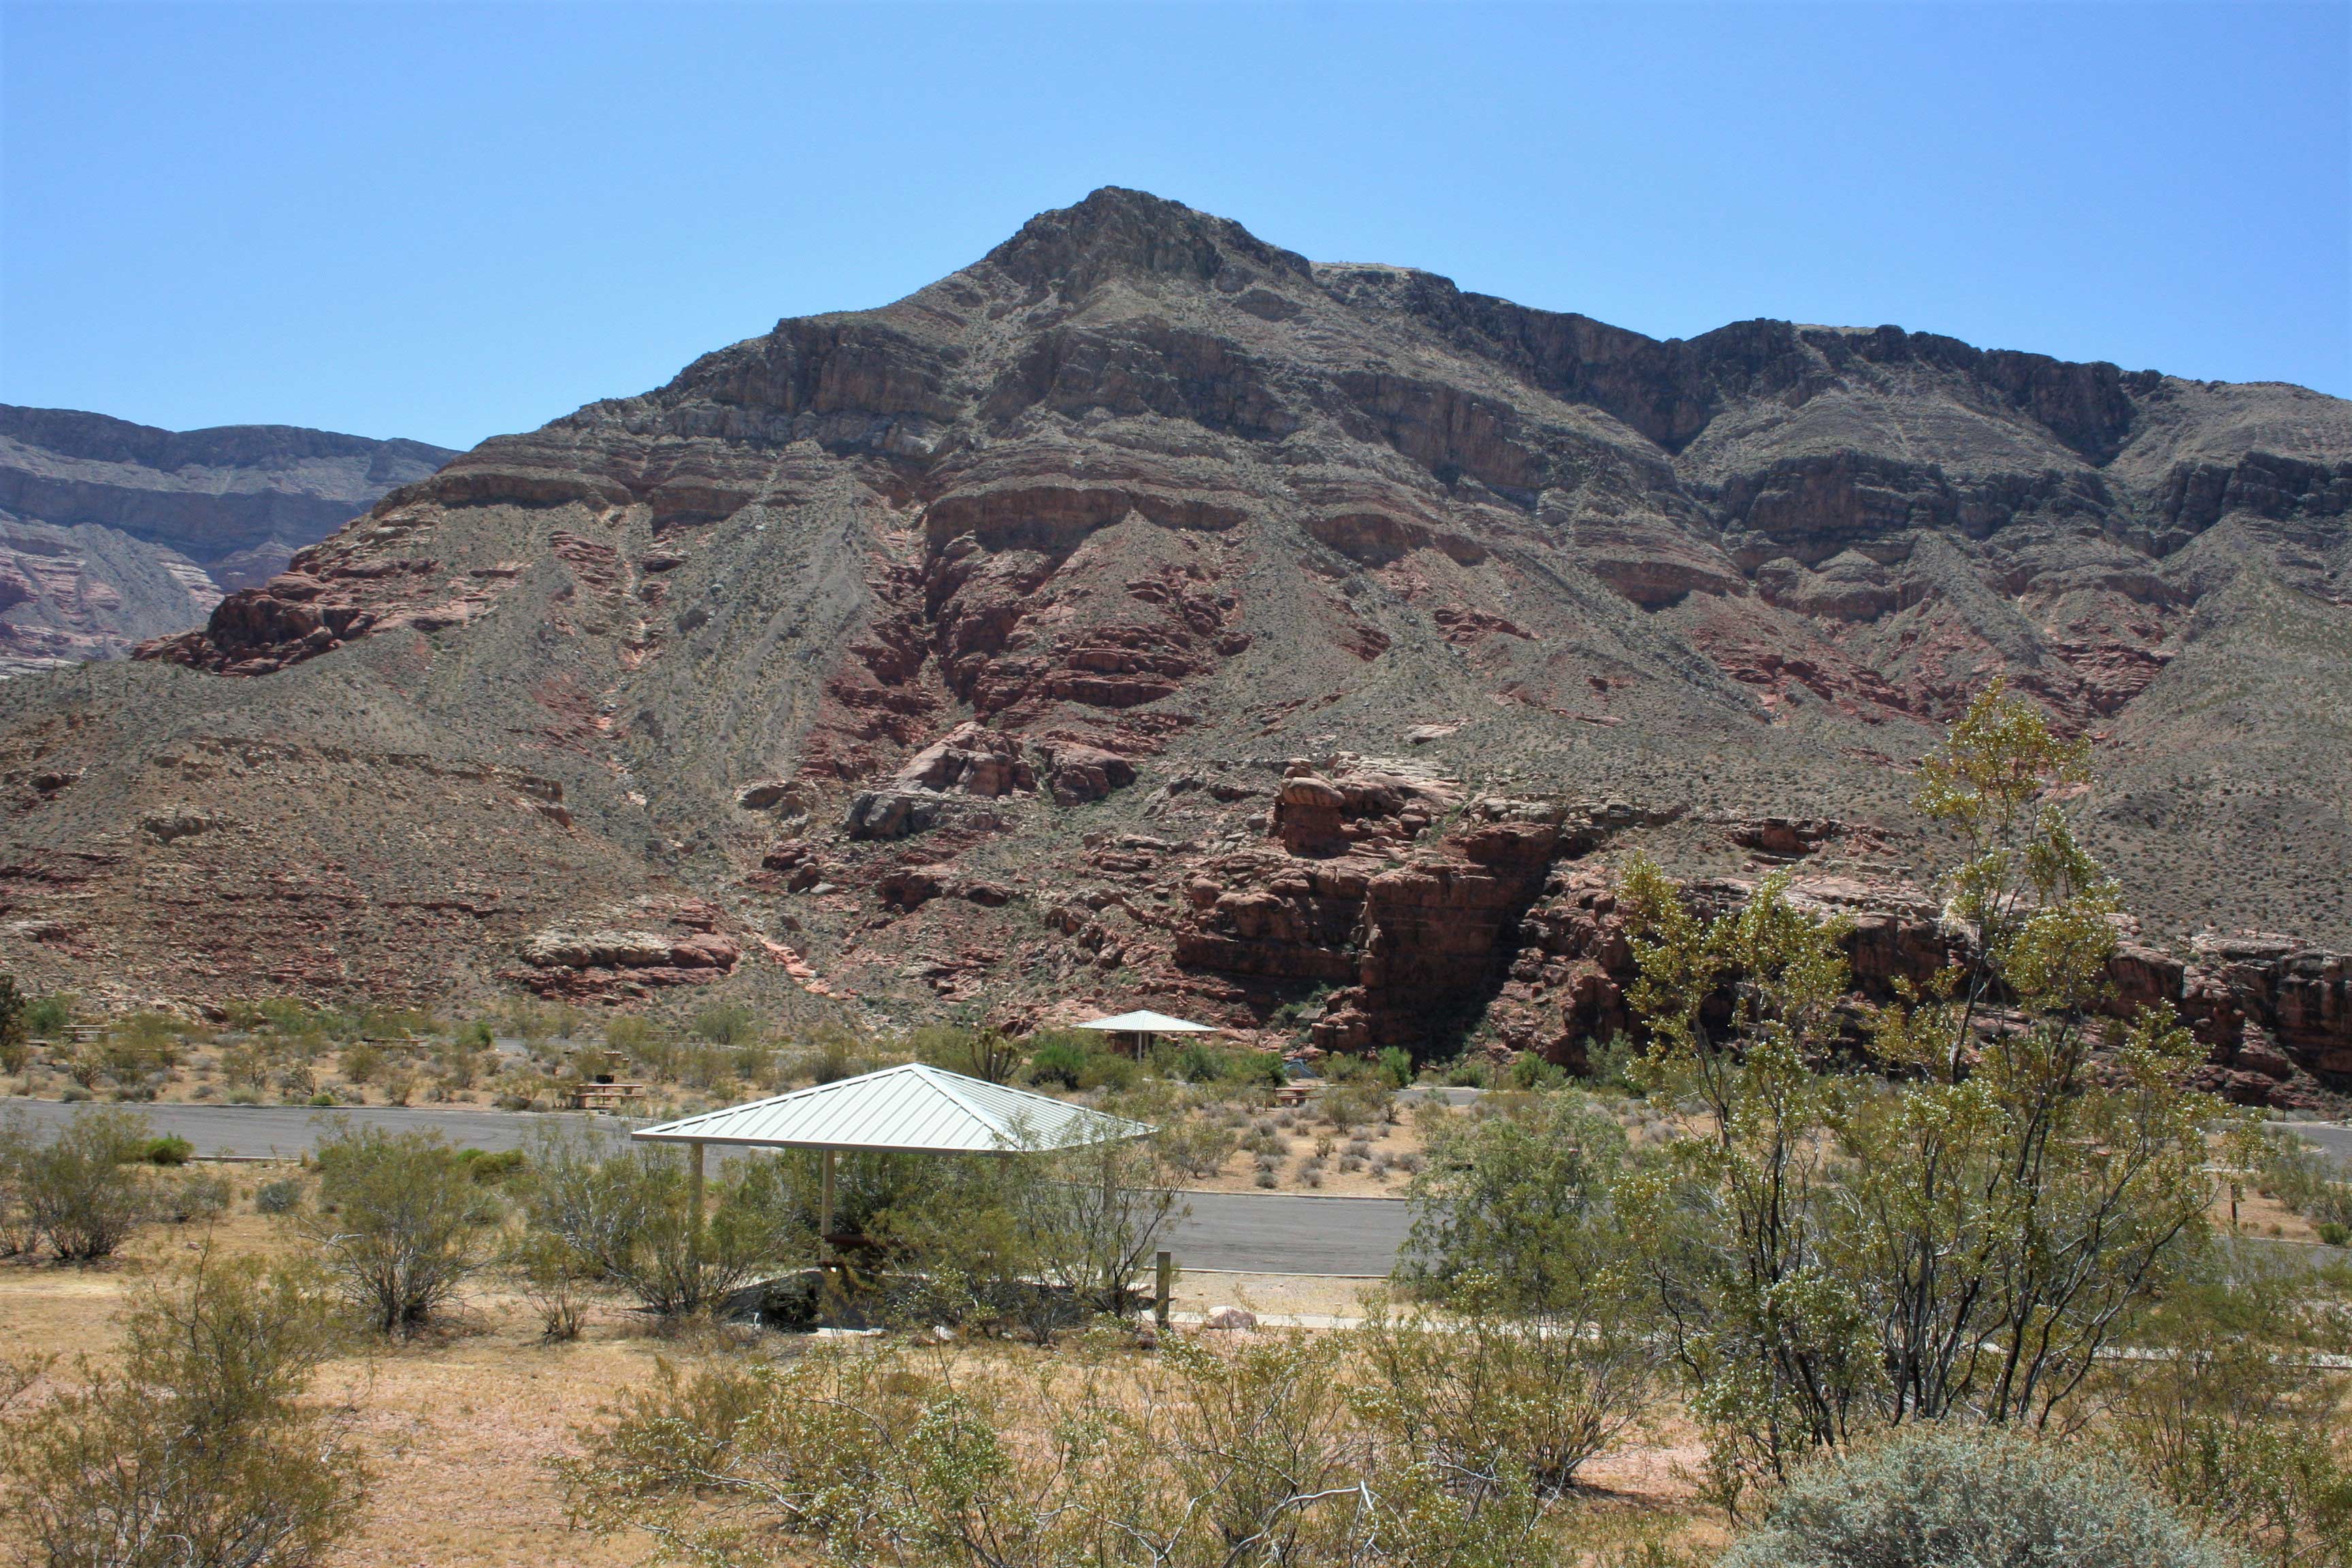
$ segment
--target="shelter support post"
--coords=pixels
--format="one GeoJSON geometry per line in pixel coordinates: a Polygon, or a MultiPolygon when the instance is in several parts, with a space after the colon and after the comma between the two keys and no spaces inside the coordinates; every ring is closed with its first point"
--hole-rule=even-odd
{"type": "Polygon", "coordinates": [[[1157,1251],[1155,1262],[1154,1320],[1157,1328],[1164,1332],[1170,1328],[1172,1275],[1172,1254],[1166,1250],[1157,1251]]]}
{"type": "Polygon", "coordinates": [[[691,1220],[690,1235],[698,1252],[702,1237],[705,1221],[705,1144],[697,1140],[689,1144],[689,1213],[691,1220]]]}
{"type": "Polygon", "coordinates": [[[820,1242],[826,1242],[833,1233],[835,1221],[835,1150],[829,1148],[821,1151],[820,1175],[820,1242]]]}

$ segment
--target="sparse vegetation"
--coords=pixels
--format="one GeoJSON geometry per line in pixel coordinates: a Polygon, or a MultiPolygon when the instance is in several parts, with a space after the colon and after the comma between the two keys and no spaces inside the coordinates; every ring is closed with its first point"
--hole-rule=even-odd
{"type": "Polygon", "coordinates": [[[303,1568],[322,1562],[356,1523],[369,1478],[362,1458],[333,1419],[302,1404],[301,1394],[331,1343],[320,1293],[300,1276],[205,1253],[183,1276],[142,1299],[127,1318],[123,1353],[110,1364],[83,1359],[71,1381],[46,1394],[23,1395],[0,1415],[0,1477],[22,1562],[116,1568],[303,1568]]]}
{"type": "Polygon", "coordinates": [[[60,1259],[82,1263],[111,1256],[153,1212],[152,1194],[137,1170],[152,1134],[145,1117],[132,1111],[97,1108],[80,1113],[61,1131],[45,1142],[22,1131],[12,1140],[15,1191],[24,1234],[50,1247],[60,1259]]]}

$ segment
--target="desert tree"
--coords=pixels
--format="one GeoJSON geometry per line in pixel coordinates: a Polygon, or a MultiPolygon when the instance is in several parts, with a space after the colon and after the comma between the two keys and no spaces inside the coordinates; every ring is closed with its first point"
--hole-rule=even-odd
{"type": "Polygon", "coordinates": [[[2086,776],[2082,747],[2053,734],[2041,711],[1994,689],[1978,699],[1922,769],[1921,810],[1957,827],[1969,853],[1948,881],[1950,964],[1888,1005],[1856,1016],[1840,950],[1843,929],[1792,904],[1784,875],[1766,879],[1742,909],[1703,919],[1654,866],[1637,860],[1622,881],[1640,973],[1628,997],[1652,1040],[1642,1071],[1654,1095],[1694,1107],[1694,1136],[1624,1184],[1623,1201],[1653,1217],[1643,1255],[1700,1415],[1716,1431],[1717,1479],[1734,1499],[1743,1479],[1784,1479],[1793,1460],[1888,1425],[1925,1419],[2063,1426],[2084,1410],[2079,1396],[2100,1357],[2200,1249],[2210,1196],[2207,1131],[2227,1110],[2192,1086],[2201,1049],[2168,1012],[2110,1018],[2106,970],[2116,940],[2116,889],[2079,843],[2059,801],[2086,776]]]}

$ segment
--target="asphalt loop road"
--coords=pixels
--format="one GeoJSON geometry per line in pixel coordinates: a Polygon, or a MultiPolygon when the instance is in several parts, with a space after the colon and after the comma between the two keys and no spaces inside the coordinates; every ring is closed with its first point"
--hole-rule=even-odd
{"type": "MultiPolygon", "coordinates": [[[[1187,1195],[1192,1213],[1179,1226],[1171,1247],[1180,1268],[1246,1273],[1381,1276],[1390,1271],[1410,1224],[1406,1205],[1395,1200],[1197,1193],[1187,1195]]],[[[297,1156],[310,1149],[331,1116],[347,1117],[353,1125],[436,1129],[453,1144],[498,1151],[524,1147],[554,1125],[614,1121],[574,1114],[533,1115],[436,1108],[366,1108],[324,1113],[299,1107],[254,1107],[163,1104],[136,1107],[160,1133],[184,1137],[200,1155],[297,1156]]],[[[0,1100],[0,1118],[27,1114],[37,1128],[58,1127],[83,1106],[11,1098],[0,1100]]]]}

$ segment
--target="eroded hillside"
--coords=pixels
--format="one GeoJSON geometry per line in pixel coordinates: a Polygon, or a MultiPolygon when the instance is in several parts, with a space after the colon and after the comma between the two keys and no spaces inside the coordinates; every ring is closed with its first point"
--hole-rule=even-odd
{"type": "Polygon", "coordinates": [[[1139,193],[1108,190],[1035,220],[977,264],[883,310],[799,320],[698,361],[664,388],[483,444],[121,668],[0,687],[1,930],[44,981],[196,996],[289,986],[448,993],[499,985],[624,999],[717,983],[800,1010],[1027,1015],[1118,1000],[1252,1021],[1319,993],[1331,1044],[1493,1029],[1565,1052],[1610,1004],[1567,930],[1594,868],[1636,845],[1700,880],[1801,864],[1824,898],[1890,912],[1917,909],[1940,850],[1907,810],[1907,768],[1968,694],[2000,674],[2096,742],[2102,783],[2079,806],[2179,991],[2240,931],[2282,932],[2253,963],[2319,963],[2306,1067],[2352,1073],[2340,952],[2352,931],[2352,407],[2298,387],[2198,384],[1903,332],[1745,322],[1681,342],[1513,305],[1405,268],[1313,264],[1223,221],[1139,193]]]}

